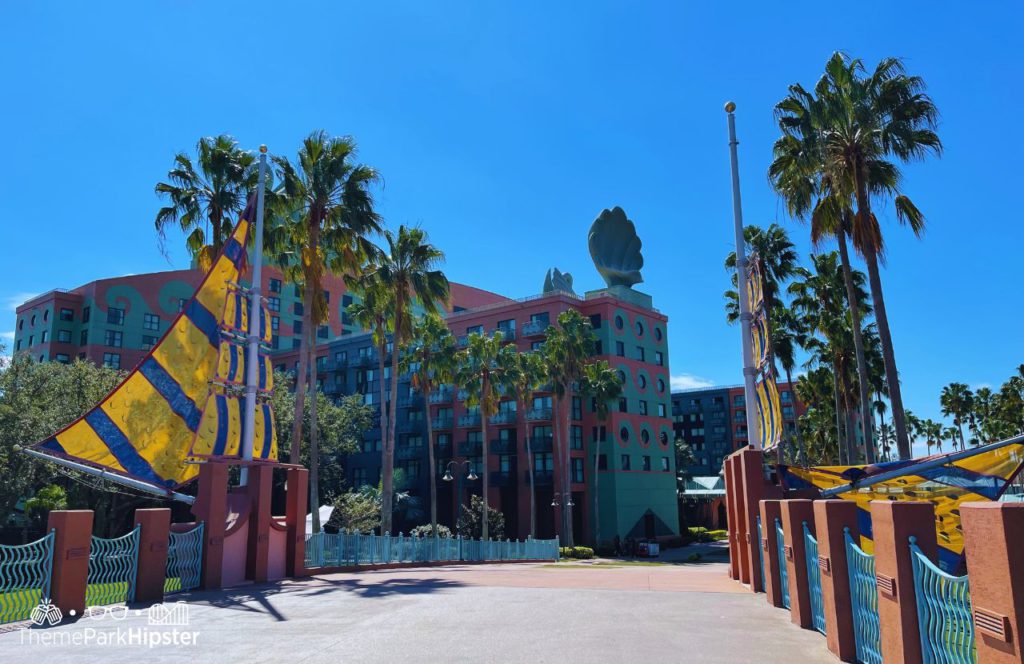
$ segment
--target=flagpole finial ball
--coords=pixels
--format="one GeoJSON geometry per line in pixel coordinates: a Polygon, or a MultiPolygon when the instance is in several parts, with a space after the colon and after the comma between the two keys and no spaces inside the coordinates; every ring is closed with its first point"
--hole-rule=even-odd
{"type": "Polygon", "coordinates": [[[728,113],[732,113],[734,112],[736,108],[736,104],[732,101],[728,101],[724,106],[724,110],[728,113]]]}
{"type": "Polygon", "coordinates": [[[265,145],[260,145],[259,149],[260,153],[267,153],[267,146],[265,145]]]}

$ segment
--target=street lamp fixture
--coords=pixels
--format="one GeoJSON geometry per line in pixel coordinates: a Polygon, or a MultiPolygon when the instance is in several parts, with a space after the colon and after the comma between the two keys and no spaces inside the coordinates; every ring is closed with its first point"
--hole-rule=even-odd
{"type": "Polygon", "coordinates": [[[456,461],[454,460],[448,463],[442,477],[442,481],[451,482],[454,478],[452,474],[452,466],[456,465],[460,466],[464,464],[468,467],[468,472],[466,479],[470,481],[474,481],[478,479],[478,476],[475,472],[469,460],[456,461]]]}
{"type": "Polygon", "coordinates": [[[567,492],[563,494],[555,493],[552,500],[551,507],[555,508],[561,506],[560,497],[564,495],[565,503],[565,507],[572,507],[576,504],[572,501],[571,492],[567,492]]]}

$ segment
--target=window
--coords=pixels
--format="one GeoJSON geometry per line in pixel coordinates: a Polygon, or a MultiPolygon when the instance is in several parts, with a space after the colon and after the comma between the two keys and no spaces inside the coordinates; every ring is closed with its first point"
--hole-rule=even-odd
{"type": "Polygon", "coordinates": [[[636,359],[640,361],[645,361],[645,349],[641,346],[636,346],[636,359]]]}
{"type": "Polygon", "coordinates": [[[792,419],[795,414],[793,406],[786,405],[782,409],[782,413],[785,419],[792,419]]]}
{"type": "Polygon", "coordinates": [[[357,488],[368,485],[367,474],[367,468],[354,468],[353,471],[352,482],[352,486],[357,488]]]}
{"type": "Polygon", "coordinates": [[[746,437],[748,432],[747,433],[747,428],[744,424],[744,426],[737,426],[735,430],[736,431],[736,435],[739,436],[746,437]]]}
{"type": "Polygon", "coordinates": [[[159,338],[155,336],[143,335],[142,340],[142,350],[148,351],[152,349],[156,344],[159,338]]]}
{"type": "Polygon", "coordinates": [[[267,306],[269,311],[276,312],[281,312],[281,298],[272,296],[267,298],[267,306]]]}
{"type": "Polygon", "coordinates": [[[30,322],[30,326],[34,326],[36,321],[36,315],[32,315],[30,322]]]}
{"type": "Polygon", "coordinates": [[[143,329],[153,331],[159,331],[160,327],[160,317],[157,315],[147,313],[144,314],[143,329]]]}
{"type": "Polygon", "coordinates": [[[325,339],[329,338],[329,326],[323,325],[318,327],[317,332],[317,337],[321,339],[325,339]]]}
{"type": "Polygon", "coordinates": [[[300,335],[303,329],[302,320],[295,320],[293,323],[293,335],[300,335]]]}
{"type": "Polygon", "coordinates": [[[572,472],[572,482],[577,483],[582,483],[585,481],[584,474],[584,459],[580,458],[571,458],[572,472]]]}
{"type": "Polygon", "coordinates": [[[640,389],[646,389],[647,385],[647,377],[642,374],[638,374],[638,385],[640,389]]]}
{"type": "Polygon", "coordinates": [[[466,328],[466,335],[477,334],[483,334],[483,325],[473,325],[475,326],[470,326],[466,328]]]}
{"type": "Polygon", "coordinates": [[[87,323],[90,321],[91,307],[85,306],[82,311],[82,322],[87,323]]]}
{"type": "Polygon", "coordinates": [[[57,353],[55,356],[55,360],[60,363],[66,364],[70,364],[70,355],[63,353],[57,353]]]}
{"type": "Polygon", "coordinates": [[[80,333],[80,345],[88,345],[88,330],[82,330],[80,333]]]}
{"type": "Polygon", "coordinates": [[[637,319],[635,323],[635,327],[637,336],[639,337],[643,336],[644,330],[644,326],[642,320],[637,319]]]}
{"type": "Polygon", "coordinates": [[[655,364],[658,366],[664,366],[664,359],[662,351],[655,351],[655,364]]]}
{"type": "Polygon", "coordinates": [[[601,314],[594,314],[589,317],[592,329],[596,330],[600,328],[602,320],[601,314]]]}
{"type": "Polygon", "coordinates": [[[630,455],[626,454],[622,454],[620,457],[620,461],[621,469],[627,471],[631,469],[630,455]]]}
{"type": "Polygon", "coordinates": [[[34,345],[34,335],[30,335],[28,341],[28,346],[30,347],[34,345]]]}
{"type": "Polygon", "coordinates": [[[342,308],[346,308],[353,304],[353,299],[351,295],[345,294],[342,298],[342,308]]]}
{"type": "Polygon", "coordinates": [[[302,302],[295,302],[293,306],[293,311],[296,316],[300,316],[304,315],[304,306],[302,302]]]}
{"type": "Polygon", "coordinates": [[[655,337],[657,341],[661,341],[663,337],[663,334],[661,328],[656,327],[655,330],[655,337]]]}
{"type": "Polygon", "coordinates": [[[71,343],[72,334],[70,330],[58,330],[58,335],[57,340],[61,343],[71,343]]]}
{"type": "Polygon", "coordinates": [[[626,397],[620,397],[619,400],[618,409],[620,413],[628,413],[628,405],[626,397]]]}
{"type": "Polygon", "coordinates": [[[535,352],[541,350],[543,343],[542,341],[535,341],[531,343],[531,350],[535,352]]]}
{"type": "Polygon", "coordinates": [[[74,318],[74,313],[72,309],[66,308],[61,308],[59,314],[59,320],[66,322],[71,322],[74,318]]]}
{"type": "Polygon", "coordinates": [[[736,411],[734,418],[736,422],[746,422],[746,413],[743,411],[736,411]]]}
{"type": "Polygon", "coordinates": [[[336,366],[343,366],[347,365],[347,351],[340,351],[336,352],[334,358],[336,366]]]}
{"type": "Polygon", "coordinates": [[[18,328],[20,330],[18,331],[23,330],[24,324],[24,319],[21,319],[18,324],[18,328]]]}
{"type": "Polygon", "coordinates": [[[792,398],[790,390],[782,390],[780,393],[780,398],[781,402],[790,402],[792,398]]]}
{"type": "Polygon", "coordinates": [[[624,342],[620,341],[615,341],[616,356],[625,357],[624,342]]]}
{"type": "Polygon", "coordinates": [[[657,410],[658,416],[663,418],[667,416],[667,411],[665,403],[659,403],[657,410]]]}
{"type": "Polygon", "coordinates": [[[572,399],[572,412],[571,417],[575,420],[582,420],[582,402],[580,397],[574,396],[572,399]]]}
{"type": "Polygon", "coordinates": [[[615,320],[615,325],[616,329],[621,330],[624,328],[624,321],[621,315],[616,315],[615,320]]]}
{"type": "Polygon", "coordinates": [[[660,464],[662,472],[667,472],[670,470],[669,459],[668,457],[660,457],[660,464]]]}
{"type": "Polygon", "coordinates": [[[113,353],[105,352],[103,355],[103,366],[109,368],[116,369],[120,369],[121,365],[121,355],[118,353],[113,353]]]}
{"type": "Polygon", "coordinates": [[[603,424],[599,427],[596,426],[592,427],[592,439],[596,442],[602,442],[606,441],[606,428],[603,424]]]}
{"type": "Polygon", "coordinates": [[[81,352],[77,354],[77,358],[84,361],[88,358],[85,352],[81,352]]]}
{"type": "Polygon", "coordinates": [[[651,471],[651,457],[648,455],[642,455],[642,471],[651,471]]]}
{"type": "Polygon", "coordinates": [[[22,342],[20,339],[16,341],[16,346],[15,350],[21,350],[21,346],[22,342]]]}
{"type": "Polygon", "coordinates": [[[279,332],[280,324],[280,318],[277,316],[271,316],[271,329],[273,334],[277,334],[279,332]]]}
{"type": "Polygon", "coordinates": [[[664,379],[659,377],[657,381],[657,388],[659,393],[664,393],[666,385],[664,379]]]}
{"type": "Polygon", "coordinates": [[[549,452],[539,453],[534,453],[534,468],[537,473],[551,473],[553,470],[553,454],[549,452]]]}
{"type": "Polygon", "coordinates": [[[119,325],[123,325],[125,313],[124,309],[111,307],[107,311],[107,322],[110,324],[119,325]]]}
{"type": "Polygon", "coordinates": [[[648,402],[645,400],[639,400],[639,413],[643,415],[648,415],[648,402]]]}
{"type": "Polygon", "coordinates": [[[327,364],[328,356],[317,356],[316,359],[316,367],[318,372],[325,371],[327,368],[327,364]]]}
{"type": "Polygon", "coordinates": [[[508,337],[510,332],[514,334],[516,327],[516,323],[515,319],[508,319],[504,320],[499,320],[497,323],[497,328],[503,332],[505,337],[508,337]]]}
{"type": "Polygon", "coordinates": [[[607,470],[608,464],[607,454],[600,454],[598,457],[598,470],[607,470]]]}
{"type": "Polygon", "coordinates": [[[122,347],[123,343],[123,334],[121,331],[105,330],[105,334],[104,343],[106,346],[118,348],[122,347]]]}
{"type": "Polygon", "coordinates": [[[302,296],[302,292],[299,286],[300,285],[295,284],[293,289],[294,297],[299,298],[303,297],[302,296]]]}
{"type": "Polygon", "coordinates": [[[549,323],[549,312],[541,312],[537,313],[531,314],[530,321],[536,323],[549,323]]]}
{"type": "Polygon", "coordinates": [[[570,444],[572,449],[581,450],[583,449],[583,430],[581,426],[575,425],[570,426],[570,444]]]}
{"type": "Polygon", "coordinates": [[[280,279],[270,278],[268,288],[269,292],[276,293],[280,293],[282,288],[282,282],[280,279]]]}
{"type": "Polygon", "coordinates": [[[738,407],[745,406],[745,397],[742,395],[735,395],[733,401],[733,405],[738,407]]]}
{"type": "Polygon", "coordinates": [[[620,430],[620,439],[624,442],[628,442],[630,436],[628,428],[622,427],[620,430]]]}
{"type": "Polygon", "coordinates": [[[41,343],[47,343],[48,339],[49,332],[47,330],[43,330],[41,336],[41,343]]]}
{"type": "Polygon", "coordinates": [[[301,344],[301,339],[299,338],[293,338],[292,341],[292,349],[296,349],[300,348],[301,344]]]}

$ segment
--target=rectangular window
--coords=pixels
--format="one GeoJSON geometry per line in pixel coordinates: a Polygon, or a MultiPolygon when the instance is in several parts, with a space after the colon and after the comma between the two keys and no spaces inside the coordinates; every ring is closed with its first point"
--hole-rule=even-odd
{"type": "Polygon", "coordinates": [[[570,443],[572,449],[581,450],[583,449],[583,430],[581,426],[575,425],[570,426],[570,443]]]}
{"type": "Polygon", "coordinates": [[[71,330],[58,330],[58,335],[57,340],[61,343],[71,343],[72,335],[71,330]]]}
{"type": "Polygon", "coordinates": [[[549,452],[542,453],[534,453],[534,470],[540,472],[549,472],[553,471],[553,454],[549,452]]]}
{"type": "Polygon", "coordinates": [[[497,329],[498,329],[504,332],[510,332],[514,333],[516,328],[516,319],[507,319],[505,320],[499,320],[497,323],[497,329]]]}
{"type": "Polygon", "coordinates": [[[327,364],[328,356],[320,356],[316,358],[316,367],[319,372],[327,370],[327,364]]]}
{"type": "Polygon", "coordinates": [[[620,461],[621,469],[627,471],[631,469],[630,455],[626,454],[621,454],[620,461]]]}
{"type": "Polygon", "coordinates": [[[111,353],[105,352],[103,355],[103,366],[109,368],[116,369],[120,369],[121,365],[121,355],[118,353],[111,353]]]}
{"type": "Polygon", "coordinates": [[[367,468],[353,468],[352,485],[353,487],[358,488],[368,485],[367,472],[367,468]]]}
{"type": "Polygon", "coordinates": [[[293,335],[300,335],[303,329],[302,320],[295,320],[293,323],[293,335]]]}
{"type": "Polygon", "coordinates": [[[666,413],[667,412],[666,405],[662,403],[658,403],[658,417],[662,417],[663,418],[667,416],[666,413]]]}
{"type": "Polygon", "coordinates": [[[66,364],[70,364],[70,355],[62,353],[57,353],[55,356],[55,360],[60,363],[66,364]]]}
{"type": "Polygon", "coordinates": [[[470,326],[466,328],[466,335],[477,334],[483,334],[483,325],[476,325],[474,326],[470,326]]]}
{"type": "Polygon", "coordinates": [[[651,471],[651,457],[648,455],[642,455],[642,471],[651,471]]]}
{"type": "Polygon", "coordinates": [[[146,351],[151,350],[157,343],[158,339],[159,338],[155,336],[143,335],[142,340],[142,350],[146,351]]]}
{"type": "Polygon", "coordinates": [[[628,403],[626,397],[620,397],[618,408],[620,413],[628,413],[628,403]]]}
{"type": "Polygon", "coordinates": [[[639,400],[639,410],[640,414],[644,415],[648,415],[648,404],[646,400],[639,400]]]}
{"type": "Polygon", "coordinates": [[[640,361],[645,361],[645,349],[641,346],[636,346],[636,359],[640,361]]]}
{"type": "Polygon", "coordinates": [[[738,407],[745,406],[745,397],[742,395],[735,395],[733,401],[733,405],[738,407]]]}
{"type": "Polygon", "coordinates": [[[280,293],[282,288],[282,282],[280,279],[270,278],[268,288],[269,292],[274,293],[280,293]]]}
{"type": "Polygon", "coordinates": [[[342,298],[342,307],[345,308],[349,307],[353,303],[353,299],[351,295],[345,294],[342,298]]]}
{"type": "Polygon", "coordinates": [[[347,351],[340,351],[335,353],[335,366],[343,366],[347,365],[347,351]]]}
{"type": "Polygon", "coordinates": [[[271,316],[271,327],[272,333],[276,334],[279,332],[280,324],[280,318],[277,316],[271,316]]]}
{"type": "Polygon", "coordinates": [[[70,322],[74,320],[74,313],[72,309],[66,308],[61,308],[59,314],[59,320],[67,322],[70,322]]]}
{"type": "Polygon", "coordinates": [[[593,355],[599,356],[603,354],[603,345],[602,341],[598,339],[594,344],[594,351],[593,355]]]}
{"type": "Polygon", "coordinates": [[[324,325],[318,327],[317,332],[317,337],[321,339],[327,339],[329,336],[329,326],[324,325]]]}
{"type": "Polygon", "coordinates": [[[299,316],[304,315],[304,306],[302,302],[295,302],[293,306],[294,315],[299,316]]]}
{"type": "Polygon", "coordinates": [[[662,351],[655,351],[655,364],[660,367],[664,365],[664,357],[662,351]]]}
{"type": "Polygon", "coordinates": [[[301,339],[297,338],[293,338],[292,341],[292,349],[296,349],[300,348],[301,344],[301,339]]]}
{"type": "Polygon", "coordinates": [[[532,351],[536,352],[541,350],[543,343],[542,341],[535,341],[531,343],[531,351],[532,351]]]}
{"type": "Polygon", "coordinates": [[[82,323],[88,323],[90,319],[91,307],[87,306],[83,307],[82,314],[82,323]]]}
{"type": "Polygon", "coordinates": [[[107,321],[109,324],[120,325],[124,324],[125,311],[121,308],[110,307],[107,311],[107,321]]]}
{"type": "Polygon", "coordinates": [[[607,470],[608,465],[607,456],[606,454],[600,454],[598,458],[598,470],[607,470]]]}
{"type": "Polygon", "coordinates": [[[303,297],[302,296],[302,292],[299,285],[297,283],[294,287],[293,291],[294,293],[294,297],[299,298],[303,297]]]}
{"type": "Polygon", "coordinates": [[[144,314],[143,329],[153,331],[160,331],[160,316],[147,313],[144,314]]]}
{"type": "Polygon", "coordinates": [[[272,296],[267,298],[267,307],[269,311],[276,312],[280,312],[281,308],[281,298],[272,296]]]}
{"type": "Polygon", "coordinates": [[[594,314],[589,317],[590,318],[591,328],[595,330],[600,329],[602,321],[601,314],[594,314]]]}
{"type": "Polygon", "coordinates": [[[615,341],[615,348],[616,356],[625,357],[624,342],[620,341],[615,341]]]}
{"type": "Polygon", "coordinates": [[[549,323],[549,312],[541,312],[537,313],[531,314],[530,321],[533,322],[538,322],[549,323]]]}
{"type": "Polygon", "coordinates": [[[582,420],[582,402],[580,397],[574,396],[572,399],[572,419],[577,420],[582,420]]]}
{"type": "Polygon", "coordinates": [[[88,345],[88,330],[82,330],[80,333],[80,345],[88,345]]]}
{"type": "Polygon", "coordinates": [[[47,330],[43,330],[41,336],[41,343],[47,343],[48,339],[49,333],[47,330]]]}
{"type": "Polygon", "coordinates": [[[584,472],[584,459],[580,458],[571,458],[572,474],[572,482],[577,483],[582,483],[585,481],[584,472]]]}
{"type": "Polygon", "coordinates": [[[106,346],[118,348],[122,347],[123,343],[123,334],[121,331],[105,330],[105,335],[104,342],[106,346]]]}
{"type": "Polygon", "coordinates": [[[667,472],[670,470],[669,459],[668,457],[661,457],[660,461],[661,463],[661,469],[663,472],[667,472]]]}

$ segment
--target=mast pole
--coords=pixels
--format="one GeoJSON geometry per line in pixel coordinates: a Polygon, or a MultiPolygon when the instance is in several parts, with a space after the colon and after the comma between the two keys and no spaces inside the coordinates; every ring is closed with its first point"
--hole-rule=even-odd
{"type": "MultiPolygon", "coordinates": [[[[252,460],[253,456],[259,368],[260,322],[262,310],[261,295],[263,251],[264,201],[267,154],[267,145],[261,145],[259,159],[255,244],[252,269],[248,323],[245,395],[244,432],[241,448],[243,460],[252,460]]],[[[248,467],[242,466],[239,485],[246,486],[248,481],[248,467]]]]}
{"type": "Polygon", "coordinates": [[[761,439],[759,421],[755,408],[755,369],[753,363],[751,335],[751,327],[752,315],[747,297],[747,287],[748,269],[745,246],[740,193],[736,131],[734,113],[736,105],[730,101],[725,106],[728,118],[729,141],[733,199],[734,225],[736,249],[737,289],[740,311],[745,408],[749,444],[759,449],[761,439]]]}

